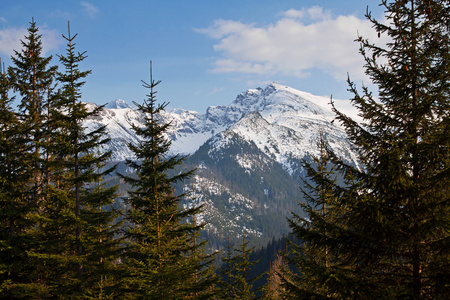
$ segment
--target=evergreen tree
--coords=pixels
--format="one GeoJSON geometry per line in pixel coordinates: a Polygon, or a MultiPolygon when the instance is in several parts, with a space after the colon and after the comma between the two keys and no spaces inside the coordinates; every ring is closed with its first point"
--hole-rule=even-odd
{"type": "Polygon", "coordinates": [[[263,287],[264,293],[262,299],[270,300],[274,300],[285,299],[284,296],[286,294],[286,290],[282,287],[283,279],[282,274],[286,274],[287,270],[287,265],[282,255],[278,253],[275,259],[271,262],[266,285],[263,287]]]}
{"type": "Polygon", "coordinates": [[[25,41],[21,41],[23,48],[21,52],[16,51],[12,58],[13,66],[8,69],[9,76],[2,75],[2,89],[11,88],[20,95],[19,114],[14,114],[8,106],[7,94],[3,93],[2,107],[3,113],[4,135],[9,140],[5,142],[4,155],[5,179],[2,193],[5,197],[3,202],[8,224],[7,229],[9,233],[5,240],[3,258],[6,262],[4,266],[10,271],[4,273],[3,290],[2,296],[8,298],[41,298],[48,295],[48,286],[43,282],[36,258],[31,253],[38,247],[40,242],[36,235],[36,222],[43,203],[44,169],[43,157],[45,153],[44,143],[47,138],[45,108],[53,84],[56,66],[49,66],[51,57],[42,57],[42,43],[36,24],[32,20],[25,41]],[[7,77],[10,84],[4,85],[7,77]]]}
{"type": "Polygon", "coordinates": [[[327,298],[338,295],[333,293],[333,285],[339,285],[339,282],[334,280],[339,271],[335,264],[339,259],[335,252],[331,252],[329,243],[334,237],[333,222],[338,222],[341,212],[338,200],[336,199],[337,181],[337,173],[335,167],[331,164],[326,142],[326,135],[322,133],[318,145],[320,157],[312,156],[312,162],[303,161],[303,166],[309,180],[303,179],[302,191],[304,196],[304,202],[298,202],[305,215],[304,217],[293,213],[293,218],[288,221],[294,236],[301,239],[301,245],[289,240],[289,253],[284,253],[283,258],[287,263],[281,270],[283,286],[283,293],[285,297],[298,297],[308,299],[316,299],[327,298]]]}
{"type": "Polygon", "coordinates": [[[121,223],[114,223],[119,214],[110,207],[116,195],[116,187],[107,188],[101,180],[115,169],[105,167],[111,153],[101,153],[101,147],[108,141],[104,126],[88,133],[83,127],[83,122],[98,113],[102,107],[89,111],[81,99],[80,90],[89,71],[79,71],[79,65],[86,57],[84,53],[75,53],[75,36],[63,36],[67,41],[67,55],[58,57],[66,72],[57,74],[57,80],[63,85],[57,93],[54,82],[56,67],[48,67],[51,57],[45,58],[41,57],[42,48],[41,37],[34,22],[32,22],[21,53],[15,52],[17,58],[12,58],[15,66],[10,68],[7,75],[3,69],[1,73],[0,102],[0,147],[0,199],[1,231],[0,298],[14,299],[19,298],[35,299],[52,298],[104,298],[113,296],[117,291],[117,271],[121,240],[116,238],[121,223]],[[9,89],[17,90],[21,98],[18,115],[10,108],[9,89]]]}
{"type": "MultiPolygon", "coordinates": [[[[195,230],[190,237],[188,241],[192,248],[190,255],[189,253],[190,261],[191,275],[187,284],[190,288],[189,295],[185,298],[196,299],[215,299],[217,292],[214,285],[217,283],[218,279],[215,273],[214,261],[216,257],[216,253],[208,254],[206,247],[209,244],[207,240],[202,239],[200,230],[195,230]]],[[[189,197],[189,202],[186,204],[194,210],[198,208],[202,209],[203,205],[199,205],[199,202],[194,192],[194,188],[192,187],[191,195],[189,197]]],[[[196,213],[186,220],[194,227],[200,225],[202,230],[205,225],[204,221],[200,223],[197,219],[196,213]]]]}
{"type": "Polygon", "coordinates": [[[328,254],[335,259],[332,276],[322,273],[323,277],[313,283],[316,289],[325,288],[327,294],[337,298],[418,299],[445,299],[450,295],[450,256],[449,252],[450,190],[449,153],[450,107],[449,88],[450,54],[449,49],[450,1],[431,0],[427,1],[411,0],[399,0],[391,2],[381,1],[386,10],[387,23],[377,22],[368,12],[367,16],[379,33],[389,35],[391,42],[384,47],[375,45],[360,36],[361,51],[366,63],[366,72],[378,87],[378,99],[364,86],[361,94],[349,79],[353,103],[358,109],[364,122],[358,123],[339,111],[335,110],[359,156],[360,167],[349,166],[330,152],[331,160],[337,167],[344,181],[341,186],[335,184],[331,198],[336,205],[327,207],[326,235],[311,236],[305,228],[311,224],[298,224],[302,229],[297,232],[297,236],[310,246],[328,250],[328,254]]]}
{"type": "MultiPolygon", "coordinates": [[[[101,182],[102,177],[111,173],[113,168],[98,172],[106,163],[110,153],[98,154],[101,146],[109,140],[105,138],[105,127],[86,133],[82,122],[98,113],[100,108],[88,111],[86,105],[81,102],[81,88],[84,84],[83,80],[91,71],[79,71],[79,63],[85,59],[84,53],[76,53],[74,40],[76,36],[71,36],[70,27],[68,36],[63,36],[67,41],[67,54],[59,57],[65,73],[57,73],[57,80],[63,85],[57,93],[49,92],[41,114],[39,151],[31,153],[39,164],[41,177],[39,193],[33,192],[31,204],[38,203],[34,206],[30,216],[32,224],[28,232],[34,244],[27,251],[27,255],[32,259],[39,282],[52,298],[83,298],[88,295],[104,295],[113,293],[104,278],[107,274],[109,279],[113,279],[111,271],[116,268],[115,261],[118,257],[119,243],[114,237],[120,224],[112,225],[117,213],[110,209],[106,210],[114,201],[116,188],[105,188],[101,182]]],[[[26,170],[31,174],[37,174],[31,170],[26,170]]],[[[36,180],[30,186],[36,186],[36,180]]]]}
{"type": "Polygon", "coordinates": [[[39,30],[34,20],[30,24],[25,41],[20,40],[23,48],[21,52],[15,51],[15,56],[11,57],[14,66],[10,68],[14,76],[14,90],[19,93],[21,97],[19,107],[21,126],[24,136],[27,136],[32,146],[30,156],[29,171],[32,175],[31,187],[33,200],[37,206],[42,197],[44,169],[42,159],[44,155],[43,143],[45,143],[45,134],[46,114],[44,110],[47,105],[48,99],[48,92],[52,89],[57,66],[49,66],[52,56],[42,58],[42,46],[41,35],[37,34],[39,30]]]}
{"type": "Polygon", "coordinates": [[[245,240],[245,236],[244,234],[242,242],[237,248],[229,241],[225,250],[225,255],[222,259],[222,265],[220,272],[222,280],[219,284],[219,293],[221,299],[255,299],[255,292],[253,289],[253,283],[262,276],[250,277],[249,275],[253,266],[259,261],[251,261],[249,255],[255,248],[248,248],[249,242],[245,240]]]}
{"type": "Polygon", "coordinates": [[[106,188],[101,179],[113,172],[115,168],[105,168],[111,152],[101,152],[101,146],[108,142],[105,125],[88,133],[83,126],[83,122],[99,113],[102,107],[97,107],[90,111],[81,100],[81,88],[84,84],[84,79],[92,71],[81,71],[78,66],[86,57],[85,53],[76,52],[74,41],[78,34],[72,36],[69,27],[68,35],[63,37],[67,42],[66,55],[58,55],[65,72],[59,72],[57,79],[62,84],[62,88],[51,110],[52,120],[56,129],[52,153],[58,158],[53,162],[64,167],[55,173],[55,177],[49,189],[49,194],[54,196],[54,201],[49,202],[50,221],[44,224],[49,230],[48,240],[63,244],[64,250],[59,247],[56,259],[59,274],[58,278],[59,296],[84,297],[88,294],[93,297],[103,297],[114,292],[114,271],[117,267],[115,261],[118,257],[120,240],[114,238],[120,224],[113,224],[118,214],[111,206],[116,196],[116,187],[106,188]],[[110,281],[104,280],[107,275],[110,281]]]}
{"type": "Polygon", "coordinates": [[[0,73],[0,283],[0,298],[12,298],[15,294],[23,297],[41,295],[43,290],[38,285],[30,286],[28,275],[34,269],[30,263],[26,251],[30,249],[28,229],[33,225],[28,218],[32,208],[29,204],[29,195],[28,191],[29,173],[27,173],[26,154],[30,149],[20,130],[20,122],[16,114],[11,108],[11,104],[14,99],[8,96],[13,87],[12,73],[7,74],[4,65],[0,73]]]}
{"type": "Polygon", "coordinates": [[[113,202],[116,197],[116,187],[107,187],[103,180],[104,176],[113,170],[111,169],[106,169],[104,163],[98,163],[97,166],[96,184],[91,187],[85,195],[85,201],[90,203],[83,208],[84,221],[87,225],[84,231],[84,242],[83,247],[85,258],[84,274],[82,278],[84,289],[84,297],[90,299],[106,299],[116,298],[120,299],[120,291],[122,271],[120,261],[123,239],[117,236],[124,223],[117,219],[123,212],[113,209],[113,202]]]}
{"type": "Polygon", "coordinates": [[[190,176],[194,171],[183,172],[171,177],[167,173],[183,162],[184,158],[177,156],[169,156],[170,141],[165,135],[170,124],[160,122],[159,115],[165,108],[167,104],[157,104],[154,89],[161,81],[154,81],[150,75],[150,84],[144,83],[144,87],[150,90],[147,100],[142,104],[135,103],[139,111],[145,114],[145,124],[142,128],[134,125],[133,130],[143,139],[138,145],[128,144],[136,156],[137,161],[128,160],[127,164],[136,170],[137,178],[122,176],[126,182],[134,187],[135,191],[129,191],[130,197],[127,201],[131,208],[127,213],[127,219],[129,226],[126,230],[125,235],[129,241],[124,262],[128,275],[126,281],[128,287],[126,291],[129,298],[162,299],[175,299],[192,298],[198,292],[201,287],[206,290],[204,279],[197,277],[196,281],[191,278],[201,275],[200,271],[204,268],[198,255],[203,243],[195,243],[198,231],[202,229],[204,225],[192,221],[195,215],[200,212],[201,207],[181,208],[180,203],[186,195],[174,195],[174,186],[177,182],[181,182],[190,176]]]}

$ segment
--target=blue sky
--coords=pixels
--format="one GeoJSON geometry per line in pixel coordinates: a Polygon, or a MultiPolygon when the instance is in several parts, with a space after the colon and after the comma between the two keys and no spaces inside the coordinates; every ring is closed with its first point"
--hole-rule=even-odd
{"type": "MultiPolygon", "coordinates": [[[[369,80],[364,76],[362,58],[358,53],[358,44],[353,41],[359,34],[370,39],[376,39],[376,34],[364,16],[367,5],[377,19],[383,16],[378,0],[343,0],[339,1],[301,0],[231,0],[223,1],[207,0],[121,1],[117,0],[93,1],[63,0],[59,1],[3,0],[0,15],[0,57],[8,65],[14,49],[19,51],[20,43],[33,17],[43,36],[45,55],[63,54],[66,46],[60,34],[67,34],[67,22],[70,21],[72,33],[79,33],[76,40],[78,52],[87,51],[88,56],[81,68],[93,70],[83,90],[83,100],[103,104],[118,98],[128,101],[142,102],[147,92],[140,82],[149,78],[149,60],[153,60],[153,78],[163,81],[158,87],[157,100],[169,102],[171,107],[177,107],[204,112],[208,106],[229,104],[241,92],[250,88],[263,87],[273,81],[310,93],[344,99],[349,98],[346,82],[347,72],[355,82],[368,84],[369,80]]],[[[55,55],[53,62],[58,63],[55,55]]]]}

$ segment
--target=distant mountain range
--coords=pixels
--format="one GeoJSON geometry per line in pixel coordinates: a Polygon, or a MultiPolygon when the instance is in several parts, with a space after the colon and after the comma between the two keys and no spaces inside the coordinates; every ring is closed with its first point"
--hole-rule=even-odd
{"type": "MultiPolygon", "coordinates": [[[[318,155],[317,142],[322,133],[335,152],[349,163],[357,164],[356,158],[342,128],[334,120],[334,115],[329,104],[329,98],[317,96],[272,82],[268,87],[249,90],[238,95],[230,105],[208,107],[205,114],[181,109],[168,110],[161,116],[163,120],[172,124],[167,134],[172,141],[171,153],[190,154],[183,168],[198,168],[192,180],[176,188],[191,192],[193,198],[187,200],[185,205],[204,204],[203,219],[208,222],[207,233],[213,247],[219,248],[224,238],[239,239],[242,233],[263,244],[288,232],[286,217],[290,217],[290,211],[300,212],[297,204],[302,198],[299,188],[300,183],[299,176],[304,176],[301,164],[302,159],[309,160],[312,155],[318,155]]],[[[107,124],[111,141],[106,147],[113,152],[112,160],[119,162],[134,156],[126,146],[128,142],[136,143],[140,140],[132,132],[130,123],[141,124],[144,116],[123,100],[117,100],[108,104],[98,116],[87,121],[85,125],[89,130],[107,124]]]]}

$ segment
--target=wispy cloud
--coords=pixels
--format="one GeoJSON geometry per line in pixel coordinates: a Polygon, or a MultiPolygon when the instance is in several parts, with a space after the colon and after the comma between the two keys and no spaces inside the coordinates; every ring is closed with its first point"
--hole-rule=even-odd
{"type": "Polygon", "coordinates": [[[23,39],[27,31],[25,28],[10,28],[6,29],[0,30],[0,52],[9,56],[13,54],[15,52],[12,50],[19,50],[21,47],[20,39],[23,39]]]}
{"type": "Polygon", "coordinates": [[[224,90],[224,87],[221,87],[217,88],[219,87],[215,87],[208,93],[211,95],[215,94],[224,90]]]}
{"type": "Polygon", "coordinates": [[[58,17],[62,19],[70,20],[72,18],[70,13],[66,11],[63,11],[59,9],[57,9],[52,13],[50,14],[54,17],[58,17]]]}
{"type": "Polygon", "coordinates": [[[97,7],[91,3],[84,1],[83,1],[80,3],[83,8],[84,11],[88,17],[92,18],[96,17],[96,16],[99,12],[99,11],[98,7],[97,7]]]}
{"type": "MultiPolygon", "coordinates": [[[[20,40],[25,40],[25,36],[29,34],[28,33],[26,28],[7,28],[5,29],[0,29],[0,53],[5,54],[9,56],[14,54],[14,50],[21,52],[20,51],[22,47],[20,40]]],[[[63,42],[59,33],[55,30],[50,29],[46,28],[39,28],[39,32],[42,36],[43,54],[45,54],[59,48],[59,47],[63,42]]]]}
{"type": "Polygon", "coordinates": [[[207,28],[195,29],[197,32],[205,34],[218,41],[214,46],[215,51],[221,55],[213,64],[213,71],[222,73],[231,72],[266,75],[271,74],[280,74],[301,77],[308,76],[311,70],[317,68],[340,80],[345,79],[348,71],[354,80],[364,78],[362,57],[358,53],[359,45],[354,42],[358,33],[371,40],[378,40],[377,33],[371,28],[372,24],[368,20],[364,20],[352,15],[332,17],[331,13],[320,7],[316,6],[307,9],[297,10],[292,9],[278,14],[279,20],[275,23],[264,26],[259,26],[231,20],[216,20],[213,25],[207,28]]]}

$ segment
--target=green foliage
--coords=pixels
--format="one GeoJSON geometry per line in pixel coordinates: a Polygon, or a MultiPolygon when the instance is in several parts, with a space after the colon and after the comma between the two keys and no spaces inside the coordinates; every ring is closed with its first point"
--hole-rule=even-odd
{"type": "Polygon", "coordinates": [[[237,247],[236,247],[228,241],[228,245],[225,249],[225,254],[221,260],[222,264],[220,272],[222,278],[219,284],[219,295],[221,299],[255,299],[255,291],[253,287],[254,282],[260,278],[261,274],[254,276],[250,276],[253,266],[260,260],[250,260],[250,255],[254,248],[249,248],[248,246],[249,242],[245,240],[245,234],[242,239],[242,243],[237,247]]]}
{"type": "Polygon", "coordinates": [[[105,187],[101,179],[111,173],[115,168],[104,168],[111,153],[100,153],[101,146],[107,142],[105,126],[87,133],[82,126],[84,120],[97,114],[100,108],[89,112],[81,100],[81,88],[84,83],[83,79],[92,71],[79,71],[79,65],[86,57],[84,53],[76,53],[74,40],[77,35],[71,36],[69,27],[68,35],[64,37],[67,42],[67,51],[65,56],[58,56],[65,70],[57,75],[62,87],[50,110],[53,123],[58,128],[54,132],[52,152],[57,178],[49,184],[49,196],[55,195],[55,202],[51,202],[47,211],[51,212],[53,208],[62,209],[66,213],[57,213],[45,220],[42,226],[49,229],[47,240],[55,239],[65,247],[64,252],[58,245],[54,264],[57,268],[58,292],[59,296],[68,295],[81,297],[85,294],[96,295],[104,297],[113,292],[108,290],[114,285],[114,273],[119,252],[119,240],[115,238],[120,224],[113,224],[119,213],[110,208],[116,196],[116,187],[105,187]],[[54,222],[62,224],[54,227],[54,222]],[[61,228],[67,231],[62,234],[61,228]]]}
{"type": "Polygon", "coordinates": [[[28,30],[28,34],[21,43],[23,48],[21,52],[15,51],[15,56],[11,57],[13,64],[9,71],[13,79],[13,89],[21,96],[19,107],[22,135],[27,138],[32,149],[28,154],[28,161],[27,166],[29,170],[31,182],[30,188],[32,193],[33,201],[38,205],[42,193],[45,167],[42,159],[46,154],[45,144],[49,130],[49,121],[46,113],[54,86],[55,74],[57,70],[57,66],[49,66],[52,56],[46,57],[42,57],[42,42],[35,22],[31,21],[28,30]]]}
{"type": "MultiPolygon", "coordinates": [[[[349,81],[353,104],[358,108],[364,122],[358,123],[335,109],[337,117],[342,123],[359,156],[360,167],[349,166],[331,152],[327,151],[328,160],[333,163],[343,180],[340,185],[329,181],[316,181],[317,189],[325,182],[331,182],[329,197],[321,194],[313,195],[313,200],[327,205],[327,214],[317,214],[309,208],[310,222],[306,222],[295,216],[291,225],[297,237],[306,242],[304,247],[292,250],[300,273],[298,278],[292,273],[285,276],[291,295],[305,296],[304,291],[313,291],[305,297],[313,298],[332,297],[338,298],[415,299],[445,299],[450,293],[449,213],[450,159],[449,151],[450,107],[449,89],[450,79],[450,45],[449,41],[450,7],[448,1],[382,1],[388,22],[377,22],[368,12],[367,16],[379,34],[387,34],[392,41],[383,48],[360,37],[361,51],[366,63],[366,72],[379,89],[378,99],[364,86],[361,92],[349,81]],[[328,252],[330,266],[312,258],[310,254],[328,252]]],[[[319,168],[309,173],[310,178],[319,178],[327,173],[319,168]]]]}
{"type": "Polygon", "coordinates": [[[99,111],[88,112],[81,100],[82,79],[91,71],[81,72],[77,66],[85,58],[84,54],[75,53],[74,35],[63,36],[67,41],[67,56],[58,56],[66,72],[58,73],[56,67],[48,67],[51,57],[41,58],[42,45],[36,24],[32,22],[21,53],[16,51],[13,60],[14,67],[10,67],[7,75],[3,70],[1,77],[0,125],[1,129],[0,172],[1,257],[0,268],[0,298],[12,299],[77,298],[94,297],[105,298],[113,294],[115,287],[114,274],[117,268],[120,240],[116,238],[120,223],[113,224],[118,215],[116,211],[109,208],[116,197],[116,187],[105,188],[101,178],[112,172],[114,168],[104,169],[109,153],[98,154],[102,144],[106,143],[104,127],[87,134],[82,126],[82,122],[99,111]],[[7,93],[12,87],[21,97],[18,114],[10,108],[7,93]],[[63,84],[58,91],[55,83],[63,84]]]}
{"type": "Polygon", "coordinates": [[[138,145],[130,144],[129,146],[135,154],[138,161],[127,160],[127,164],[136,170],[137,177],[122,176],[125,181],[133,187],[133,191],[129,191],[130,196],[127,202],[130,206],[126,219],[129,224],[124,233],[128,241],[124,263],[127,274],[125,281],[127,286],[126,293],[130,298],[168,299],[207,298],[212,284],[204,276],[204,271],[211,263],[211,259],[201,251],[205,242],[198,242],[198,233],[205,225],[195,223],[195,216],[201,211],[201,207],[194,206],[184,209],[179,205],[186,194],[174,195],[174,185],[192,175],[193,171],[179,173],[169,177],[168,172],[182,163],[183,159],[177,156],[167,157],[170,143],[164,134],[170,125],[160,122],[159,115],[164,109],[167,103],[157,105],[154,88],[161,82],[151,79],[149,84],[144,83],[144,87],[150,90],[147,100],[141,105],[135,103],[140,111],[145,114],[145,127],[138,127],[133,125],[133,130],[143,139],[138,145]]]}
{"type": "Polygon", "coordinates": [[[49,292],[48,286],[40,280],[42,276],[36,259],[31,253],[38,247],[40,242],[35,235],[35,225],[36,217],[42,203],[45,167],[43,160],[46,151],[45,146],[48,124],[48,119],[45,114],[45,110],[52,88],[56,67],[49,65],[51,57],[42,57],[42,42],[34,20],[28,29],[28,34],[22,42],[22,52],[16,52],[12,59],[14,66],[8,69],[8,75],[2,74],[2,118],[1,123],[5,131],[1,130],[3,137],[1,169],[7,172],[3,174],[1,195],[2,235],[2,257],[4,261],[1,265],[2,281],[2,294],[6,297],[22,297],[37,298],[46,296],[49,292]],[[19,113],[12,112],[8,105],[7,92],[11,87],[20,96],[19,113]]]}
{"type": "Polygon", "coordinates": [[[251,246],[261,247],[267,245],[274,237],[279,238],[290,231],[288,225],[284,220],[289,216],[291,211],[299,211],[296,200],[303,196],[298,188],[299,181],[286,172],[279,163],[260,151],[254,143],[250,143],[233,135],[225,148],[215,151],[214,147],[208,142],[201,146],[193,155],[188,157],[182,166],[182,170],[201,166],[196,172],[196,176],[182,184],[177,184],[177,191],[182,191],[185,187],[189,187],[191,183],[195,184],[196,192],[203,195],[203,202],[206,199],[212,203],[217,211],[210,215],[206,210],[207,221],[215,231],[207,229],[203,234],[207,238],[212,249],[217,250],[226,247],[226,239],[229,238],[232,243],[236,244],[240,242],[239,236],[244,226],[249,230],[244,233],[251,246]],[[210,191],[210,185],[200,184],[198,178],[217,183],[223,187],[218,195],[210,191]],[[241,195],[252,202],[252,208],[240,203],[230,203],[229,199],[237,194],[241,195]],[[236,157],[243,157],[252,161],[254,165],[250,170],[243,167],[236,161],[236,157]],[[234,221],[237,226],[229,224],[234,221]],[[258,234],[254,233],[258,230],[258,234]]]}
{"type": "MultiPolygon", "coordinates": [[[[331,251],[331,240],[335,238],[335,222],[339,219],[342,212],[342,207],[335,193],[339,189],[335,165],[330,163],[330,157],[327,151],[326,136],[322,134],[318,146],[320,153],[320,157],[312,157],[312,162],[303,161],[303,165],[309,178],[303,180],[302,191],[304,195],[305,202],[298,202],[307,216],[303,217],[295,214],[288,221],[294,236],[304,241],[299,245],[291,240],[289,244],[289,252],[285,252],[282,257],[285,262],[282,279],[281,279],[284,297],[297,297],[311,299],[318,299],[343,296],[345,294],[336,294],[332,291],[340,284],[334,278],[339,271],[339,266],[340,257],[336,251],[331,251]],[[288,265],[294,268],[295,272],[289,271],[288,265]]],[[[349,298],[350,294],[345,296],[349,298]]]]}

